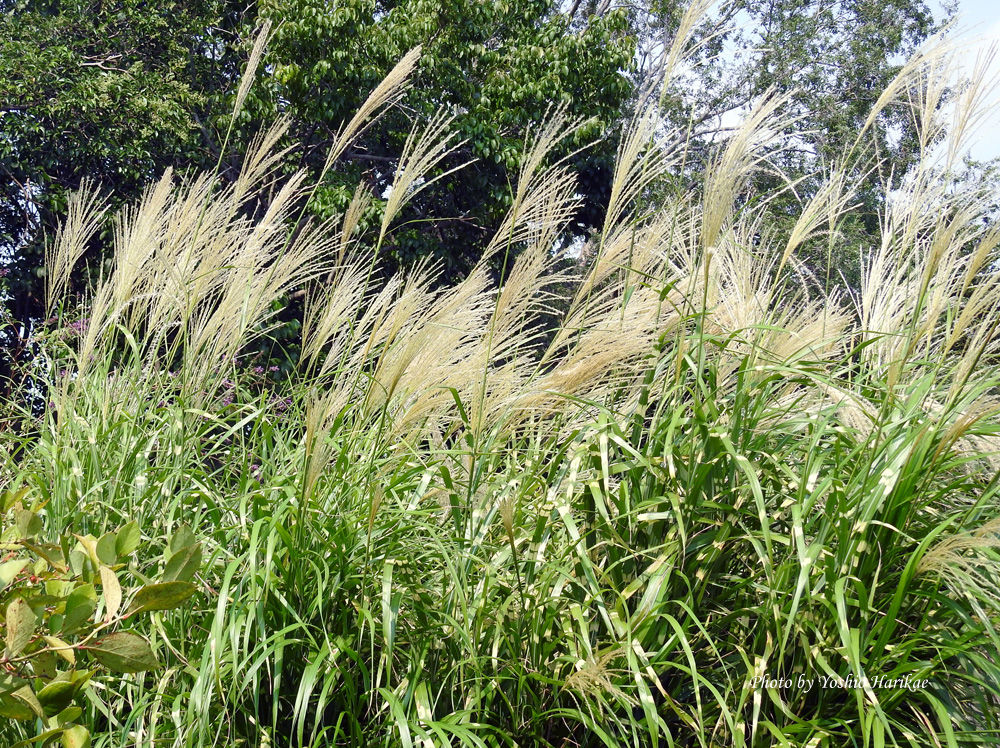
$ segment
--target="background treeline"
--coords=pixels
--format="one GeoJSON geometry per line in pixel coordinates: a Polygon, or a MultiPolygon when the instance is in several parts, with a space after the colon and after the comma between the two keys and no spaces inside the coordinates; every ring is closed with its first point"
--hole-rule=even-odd
{"type": "MultiPolygon", "coordinates": [[[[281,115],[290,118],[283,159],[285,173],[303,168],[316,178],[338,129],[401,56],[418,44],[424,49],[416,79],[404,102],[344,153],[309,200],[308,213],[325,218],[345,209],[358,183],[368,183],[378,198],[384,195],[413,121],[446,107],[457,116],[452,129],[463,142],[436,171],[465,167],[428,188],[410,205],[382,250],[389,269],[430,257],[442,264],[444,281],[464,277],[508,210],[521,147],[553,106],[590,119],[556,155],[569,157],[583,200],[565,241],[585,235],[601,222],[607,201],[610,171],[620,132],[639,99],[658,98],[667,122],[690,126],[688,166],[673,176],[669,187],[695,188],[708,147],[739,117],[725,112],[739,112],[769,89],[792,93],[796,138],[771,156],[784,175],[758,176],[759,187],[784,189],[772,206],[777,232],[819,183],[818,173],[834,166],[904,58],[936,28],[932,10],[921,0],[842,2],[791,0],[725,2],[694,31],[692,64],[667,92],[658,90],[664,59],[686,4],[679,0],[646,0],[640,3],[552,0],[265,0],[261,2],[116,0],[109,2],[0,0],[0,244],[4,257],[0,293],[13,318],[4,341],[9,347],[41,312],[44,248],[65,210],[67,197],[85,178],[97,181],[115,207],[136,198],[167,166],[182,172],[218,167],[223,179],[235,179],[252,136],[281,115]],[[235,122],[229,117],[256,28],[269,19],[276,29],[248,101],[235,122]]],[[[867,205],[845,228],[838,269],[856,279],[857,249],[877,233],[878,175],[902,174],[914,159],[913,122],[902,107],[889,107],[865,137],[870,158],[856,166],[874,173],[859,195],[867,205]]],[[[91,274],[99,273],[111,227],[95,238],[88,256],[91,274]]]]}

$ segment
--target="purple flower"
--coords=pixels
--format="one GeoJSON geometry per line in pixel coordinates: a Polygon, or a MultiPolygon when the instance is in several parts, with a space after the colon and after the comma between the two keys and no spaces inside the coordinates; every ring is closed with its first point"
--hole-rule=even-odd
{"type": "Polygon", "coordinates": [[[260,366],[255,366],[252,370],[254,374],[255,374],[259,375],[264,373],[264,367],[260,366]]]}
{"type": "Polygon", "coordinates": [[[275,365],[273,365],[268,367],[268,371],[274,373],[278,372],[281,368],[275,365]]]}
{"type": "Polygon", "coordinates": [[[292,402],[292,397],[276,398],[273,394],[270,399],[270,404],[279,412],[284,412],[289,408],[292,402]]]}

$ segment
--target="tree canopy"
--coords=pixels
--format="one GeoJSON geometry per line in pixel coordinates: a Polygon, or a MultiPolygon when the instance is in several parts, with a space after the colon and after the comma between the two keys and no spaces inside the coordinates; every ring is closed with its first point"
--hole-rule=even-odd
{"type": "MultiPolygon", "coordinates": [[[[424,190],[401,217],[382,250],[389,267],[430,257],[440,263],[445,280],[461,276],[476,260],[507,209],[522,144],[555,107],[587,121],[560,155],[571,155],[583,202],[573,226],[580,235],[600,222],[618,133],[637,100],[658,95],[667,120],[690,134],[693,159],[705,158],[732,115],[768,91],[786,93],[796,139],[773,156],[784,177],[761,175],[761,185],[780,189],[787,177],[796,185],[783,199],[790,206],[809,194],[812,176],[841,158],[874,102],[907,54],[935,29],[935,19],[923,0],[784,0],[724,2],[694,37],[702,55],[682,87],[659,93],[656,73],[686,5],[679,0],[648,0],[640,4],[603,0],[265,0],[244,5],[217,0],[172,0],[152,6],[140,0],[86,1],[2,0],[0,22],[0,251],[4,253],[2,283],[13,315],[24,323],[40,314],[43,245],[51,240],[70,192],[86,178],[100,182],[113,207],[133,198],[168,165],[178,170],[218,167],[222,179],[234,177],[252,135],[280,115],[290,118],[284,169],[306,168],[316,177],[337,129],[406,50],[423,48],[417,77],[403,102],[352,146],[315,192],[308,211],[323,218],[345,209],[358,183],[366,182],[377,197],[384,195],[412,124],[443,110],[463,143],[438,168],[466,167],[424,190]],[[249,97],[236,122],[231,120],[233,97],[257,29],[266,19],[275,29],[249,97]]],[[[856,168],[904,171],[916,153],[904,111],[887,109],[863,146],[872,158],[856,168]]],[[[874,206],[855,228],[855,244],[874,228],[874,206]]],[[[869,190],[873,206],[881,183],[871,178],[869,190]]],[[[103,241],[97,239],[90,258],[99,259],[103,241]]],[[[782,200],[773,207],[780,226],[782,200]]]]}
{"type": "Polygon", "coordinates": [[[587,178],[590,172],[610,163],[614,153],[614,127],[619,124],[633,87],[628,76],[636,46],[623,11],[596,14],[578,26],[550,0],[513,0],[495,3],[476,0],[404,0],[397,2],[350,0],[338,3],[332,11],[324,0],[268,0],[260,5],[260,14],[275,21],[276,30],[269,48],[270,85],[259,88],[258,102],[265,114],[290,113],[295,123],[290,142],[302,163],[317,168],[322,162],[338,125],[362,103],[364,97],[407,50],[421,46],[419,74],[402,108],[370,130],[346,155],[343,167],[331,173],[315,201],[315,209],[323,214],[345,209],[359,179],[367,179],[378,196],[390,185],[392,170],[415,118],[428,118],[440,109],[455,117],[452,129],[463,143],[440,167],[440,172],[468,163],[454,178],[434,184],[410,208],[386,249],[390,263],[407,264],[427,256],[442,262],[445,278],[453,278],[467,271],[505,214],[524,141],[556,107],[564,107],[570,116],[590,121],[565,148],[574,149],[610,135],[576,161],[588,210],[579,217],[583,228],[596,225],[604,180],[587,178]]]}
{"type": "Polygon", "coordinates": [[[114,3],[68,2],[4,3],[0,17],[0,246],[6,255],[8,291],[12,293],[16,315],[23,321],[39,310],[39,277],[44,241],[50,240],[65,207],[67,194],[87,178],[99,182],[118,202],[134,197],[169,164],[201,164],[202,155],[193,125],[206,103],[206,93],[212,90],[211,60],[204,32],[215,11],[210,1],[147,3],[140,0],[123,0],[114,3]]]}

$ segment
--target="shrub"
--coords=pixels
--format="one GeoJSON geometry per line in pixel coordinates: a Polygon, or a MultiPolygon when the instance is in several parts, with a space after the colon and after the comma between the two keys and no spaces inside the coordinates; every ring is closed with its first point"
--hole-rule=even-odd
{"type": "Polygon", "coordinates": [[[106,683],[122,675],[157,669],[161,666],[147,638],[131,628],[141,614],[177,608],[198,589],[190,580],[200,565],[201,548],[189,531],[180,531],[171,539],[169,556],[159,574],[149,579],[128,565],[141,540],[141,533],[134,521],[101,536],[64,534],[52,542],[43,539],[42,505],[26,503],[28,488],[2,494],[3,523],[0,544],[4,553],[0,566],[0,606],[4,611],[0,632],[6,645],[0,664],[0,715],[17,720],[37,720],[40,732],[30,742],[48,744],[60,738],[66,748],[90,745],[90,730],[77,722],[83,712],[79,704],[84,691],[96,681],[106,683]],[[131,589],[121,584],[131,576],[140,583],[131,589]]]}

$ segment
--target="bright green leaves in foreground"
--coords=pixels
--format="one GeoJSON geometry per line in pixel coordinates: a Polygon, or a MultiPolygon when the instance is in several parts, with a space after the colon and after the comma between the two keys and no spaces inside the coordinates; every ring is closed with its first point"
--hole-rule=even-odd
{"type": "Polygon", "coordinates": [[[158,669],[161,665],[148,638],[131,629],[140,614],[181,607],[198,589],[191,580],[201,563],[201,547],[185,527],[174,535],[164,568],[157,581],[147,580],[128,564],[143,539],[134,521],[101,536],[65,534],[53,543],[43,538],[42,506],[29,504],[27,488],[15,493],[3,493],[0,577],[0,609],[4,610],[0,631],[5,647],[0,663],[0,716],[23,721],[37,720],[40,732],[33,742],[61,740],[64,748],[81,748],[90,744],[89,730],[80,723],[82,695],[92,681],[158,669]]]}

